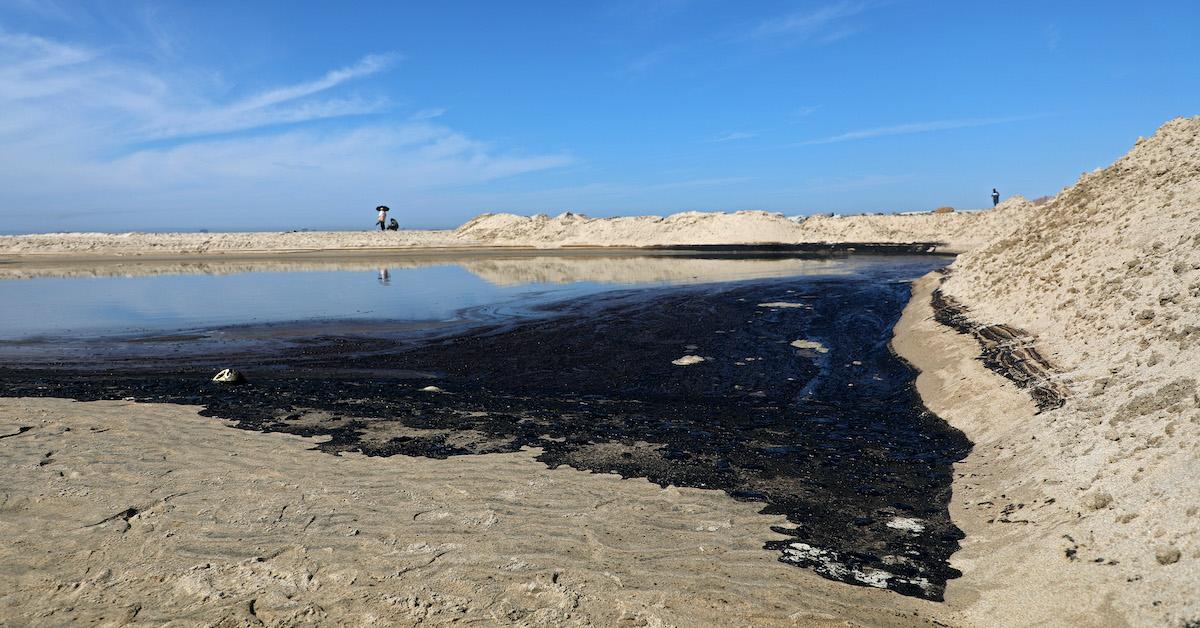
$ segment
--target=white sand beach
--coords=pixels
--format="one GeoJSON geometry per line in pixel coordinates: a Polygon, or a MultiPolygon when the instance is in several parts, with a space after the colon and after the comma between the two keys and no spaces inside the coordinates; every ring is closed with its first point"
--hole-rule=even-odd
{"type": "Polygon", "coordinates": [[[56,233],[0,237],[0,258],[42,256],[96,257],[251,256],[258,254],[362,253],[442,251],[461,252],[519,248],[536,249],[623,248],[666,246],[843,243],[847,242],[893,244],[934,243],[938,252],[954,253],[977,248],[1021,218],[1031,207],[1022,197],[1012,197],[993,210],[968,212],[814,217],[797,220],[762,211],[726,213],[685,212],[664,217],[652,216],[592,218],[577,214],[522,216],[510,214],[482,214],[454,230],[409,231],[314,231],[214,233],[56,233]]]}
{"type": "MultiPolygon", "coordinates": [[[[927,406],[974,441],[973,453],[956,466],[951,516],[967,535],[952,562],[964,575],[949,583],[943,605],[835,583],[780,563],[760,545],[770,518],[715,491],[670,488],[567,469],[548,470],[527,452],[436,460],[342,456],[316,464],[308,439],[235,430],[188,407],[24,399],[0,399],[0,448],[4,463],[0,524],[8,541],[0,551],[0,622],[23,624],[188,621],[239,624],[477,622],[492,624],[770,625],[1179,626],[1200,620],[1200,388],[1200,123],[1200,118],[1174,119],[1111,166],[1086,175],[1043,206],[1015,198],[985,212],[792,220],[763,212],[607,219],[484,215],[451,232],[250,234],[58,234],[0,237],[6,273],[59,256],[227,255],[344,249],[609,246],[825,242],[940,242],[961,253],[947,274],[921,279],[895,332],[894,349],[922,372],[916,386],[927,406]],[[932,294],[939,289],[960,303],[977,327],[1004,324],[1028,333],[1011,342],[1038,349],[1052,367],[1040,377],[1066,394],[1061,407],[1039,409],[1028,392],[981,362],[977,340],[935,321],[932,294]]],[[[481,262],[476,272],[515,278],[569,276],[570,269],[481,262]]]]}

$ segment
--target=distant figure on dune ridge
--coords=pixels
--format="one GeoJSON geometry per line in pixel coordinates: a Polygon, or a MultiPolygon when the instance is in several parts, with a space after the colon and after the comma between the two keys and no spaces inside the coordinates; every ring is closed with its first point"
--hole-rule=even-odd
{"type": "Polygon", "coordinates": [[[993,207],[997,206],[999,202],[1000,195],[996,188],[993,188],[991,196],[993,201],[993,207]]]}
{"type": "Polygon", "coordinates": [[[387,213],[389,210],[388,206],[381,205],[376,208],[378,212],[377,223],[381,231],[386,230],[386,225],[387,213]]]}

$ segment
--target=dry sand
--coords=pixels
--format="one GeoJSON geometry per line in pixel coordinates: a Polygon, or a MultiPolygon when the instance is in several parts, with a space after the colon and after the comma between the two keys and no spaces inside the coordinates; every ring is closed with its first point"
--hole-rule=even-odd
{"type": "Polygon", "coordinates": [[[758,514],[759,505],[734,501],[717,490],[662,488],[643,480],[544,467],[532,451],[451,458],[334,456],[311,450],[314,439],[243,431],[196,414],[196,408],[111,401],[81,403],[56,399],[0,399],[0,534],[0,623],[26,625],[165,623],[236,625],[479,623],[487,625],[600,625],[669,626],[728,625],[898,626],[929,625],[942,606],[880,590],[847,586],[777,562],[777,554],[761,549],[770,525],[786,525],[784,517],[758,514]]]}
{"type": "Polygon", "coordinates": [[[763,211],[727,213],[686,212],[665,217],[647,216],[592,219],[578,214],[523,216],[508,214],[482,214],[453,231],[224,233],[70,233],[0,236],[0,255],[20,259],[39,256],[241,256],[266,253],[357,252],[387,252],[410,253],[423,250],[475,251],[510,248],[550,249],[584,247],[640,247],[727,244],[884,243],[939,243],[940,252],[958,252],[978,247],[1030,206],[1021,197],[1013,197],[994,210],[965,213],[818,217],[796,220],[763,211]]]}
{"type": "MultiPolygon", "coordinates": [[[[1200,119],[1174,119],[1111,166],[1083,176],[1008,236],[957,259],[942,289],[967,307],[976,324],[1009,324],[1027,330],[1057,369],[1053,378],[1070,393],[1062,407],[1038,413],[1003,391],[1009,388],[968,360],[939,365],[923,376],[922,395],[934,411],[965,431],[977,445],[956,485],[954,517],[967,532],[964,551],[955,557],[966,574],[961,584],[976,591],[969,616],[1013,625],[1056,624],[1183,626],[1200,619],[1200,390],[1200,119]]],[[[924,369],[922,354],[934,353],[935,361],[949,362],[967,337],[947,338],[947,330],[914,312],[898,329],[897,348],[924,369]],[[923,334],[927,341],[901,340],[909,333],[923,334]]],[[[927,308],[928,288],[909,307],[927,308]]],[[[947,594],[952,606],[962,590],[952,582],[947,594]]]]}

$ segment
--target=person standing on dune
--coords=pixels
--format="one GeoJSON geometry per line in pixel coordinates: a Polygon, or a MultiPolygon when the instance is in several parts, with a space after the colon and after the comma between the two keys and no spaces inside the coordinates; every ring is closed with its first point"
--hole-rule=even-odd
{"type": "Polygon", "coordinates": [[[389,210],[388,206],[381,205],[376,208],[378,212],[377,223],[381,231],[386,230],[386,223],[387,213],[389,210]]]}
{"type": "Polygon", "coordinates": [[[1000,195],[996,188],[993,188],[991,196],[993,201],[993,207],[997,206],[999,202],[1000,195]]]}

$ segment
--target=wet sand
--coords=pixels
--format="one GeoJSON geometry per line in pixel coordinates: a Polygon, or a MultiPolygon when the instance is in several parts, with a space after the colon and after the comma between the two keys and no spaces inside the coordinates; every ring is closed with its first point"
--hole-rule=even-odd
{"type": "Polygon", "coordinates": [[[323,439],[237,430],[182,405],[0,398],[0,444],[5,470],[0,476],[0,533],[0,620],[7,624],[160,624],[170,620],[215,625],[305,625],[336,623],[478,623],[506,625],[713,625],[930,626],[941,605],[876,589],[850,587],[783,564],[761,548],[762,534],[785,517],[759,514],[759,505],[732,500],[719,491],[658,486],[643,480],[544,466],[531,451],[453,458],[334,456],[313,449],[323,439]]]}

